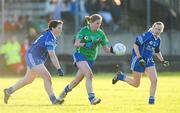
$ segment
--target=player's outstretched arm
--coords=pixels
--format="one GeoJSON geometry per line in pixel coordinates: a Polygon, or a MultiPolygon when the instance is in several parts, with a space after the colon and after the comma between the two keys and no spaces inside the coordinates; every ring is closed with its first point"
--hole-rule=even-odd
{"type": "Polygon", "coordinates": [[[62,75],[63,77],[64,73],[60,65],[57,57],[54,51],[48,51],[50,58],[53,64],[58,71],[58,73],[61,77],[62,75]]]}
{"type": "Polygon", "coordinates": [[[104,51],[107,53],[111,53],[114,54],[113,48],[106,45],[102,46],[104,51]]]}
{"type": "Polygon", "coordinates": [[[163,56],[162,56],[161,52],[157,52],[159,53],[155,53],[157,57],[162,63],[164,67],[168,67],[169,65],[169,61],[164,60],[163,56]]]}
{"type": "Polygon", "coordinates": [[[139,46],[136,44],[134,44],[133,47],[135,51],[137,58],[140,58],[141,56],[140,52],[139,51],[139,46]]]}

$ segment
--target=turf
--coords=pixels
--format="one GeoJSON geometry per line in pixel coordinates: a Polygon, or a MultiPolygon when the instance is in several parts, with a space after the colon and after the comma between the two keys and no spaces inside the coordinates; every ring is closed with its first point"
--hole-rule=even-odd
{"type": "MultiPolygon", "coordinates": [[[[148,78],[145,76],[142,77],[141,84],[139,88],[135,88],[130,86],[123,82],[119,82],[114,85],[111,84],[111,80],[113,75],[112,73],[104,73],[96,74],[93,80],[94,90],[97,96],[101,98],[102,102],[97,105],[90,105],[88,99],[85,87],[85,80],[82,81],[73,91],[68,94],[64,104],[62,105],[51,105],[48,97],[43,87],[43,82],[42,78],[37,78],[32,84],[28,85],[22,89],[19,90],[12,95],[7,105],[3,103],[3,89],[13,84],[22,77],[0,77],[0,99],[1,97],[0,106],[0,113],[180,113],[180,83],[179,85],[180,78],[180,73],[175,73],[169,72],[167,73],[159,73],[158,80],[158,86],[156,96],[156,105],[147,105],[149,94],[149,87],[150,83],[148,78]]],[[[68,76],[60,77],[53,76],[53,86],[57,97],[66,84],[68,84],[73,78],[72,74],[68,76]]]]}

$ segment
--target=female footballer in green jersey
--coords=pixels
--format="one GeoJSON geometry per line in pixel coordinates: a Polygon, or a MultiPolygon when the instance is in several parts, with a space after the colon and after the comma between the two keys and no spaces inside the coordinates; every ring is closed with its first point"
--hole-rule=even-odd
{"type": "Polygon", "coordinates": [[[98,52],[98,47],[101,45],[103,49],[106,53],[114,53],[112,47],[109,47],[108,45],[109,41],[106,36],[105,34],[100,28],[102,21],[102,17],[98,14],[94,14],[90,16],[86,16],[85,19],[88,25],[84,27],[79,31],[75,37],[75,40],[74,45],[76,48],[76,50],[74,54],[73,55],[74,62],[78,69],[77,73],[76,74],[75,79],[70,82],[64,89],[60,95],[58,99],[60,100],[58,101],[64,101],[64,99],[68,92],[70,92],[73,88],[79,84],[84,77],[86,77],[86,87],[88,95],[88,98],[91,104],[94,105],[100,103],[101,99],[96,97],[95,98],[95,93],[94,93],[92,84],[93,74],[92,69],[94,62],[96,59],[98,52]]]}

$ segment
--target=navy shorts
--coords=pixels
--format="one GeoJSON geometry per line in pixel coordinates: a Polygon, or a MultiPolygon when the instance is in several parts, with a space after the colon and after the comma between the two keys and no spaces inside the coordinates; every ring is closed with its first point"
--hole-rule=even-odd
{"type": "Polygon", "coordinates": [[[87,60],[87,58],[81,53],[76,52],[76,53],[73,54],[74,64],[77,62],[82,61],[87,61],[88,64],[91,69],[92,69],[93,66],[95,62],[93,61],[95,60],[87,60]]]}
{"type": "Polygon", "coordinates": [[[147,67],[155,66],[155,65],[154,61],[152,57],[150,58],[143,58],[146,62],[146,66],[144,67],[139,64],[139,59],[138,61],[137,56],[132,56],[131,63],[131,70],[134,71],[138,72],[143,73],[147,67]]]}

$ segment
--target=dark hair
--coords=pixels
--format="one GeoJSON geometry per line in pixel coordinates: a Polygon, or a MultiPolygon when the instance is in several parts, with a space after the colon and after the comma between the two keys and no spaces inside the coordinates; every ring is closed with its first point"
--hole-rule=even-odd
{"type": "Polygon", "coordinates": [[[56,28],[59,24],[63,24],[63,21],[59,20],[50,20],[48,24],[48,30],[52,30],[52,28],[56,28]]]}
{"type": "Polygon", "coordinates": [[[85,16],[85,20],[87,24],[89,24],[95,22],[97,20],[101,20],[102,22],[102,16],[98,14],[94,14],[90,16],[85,16]]]}

